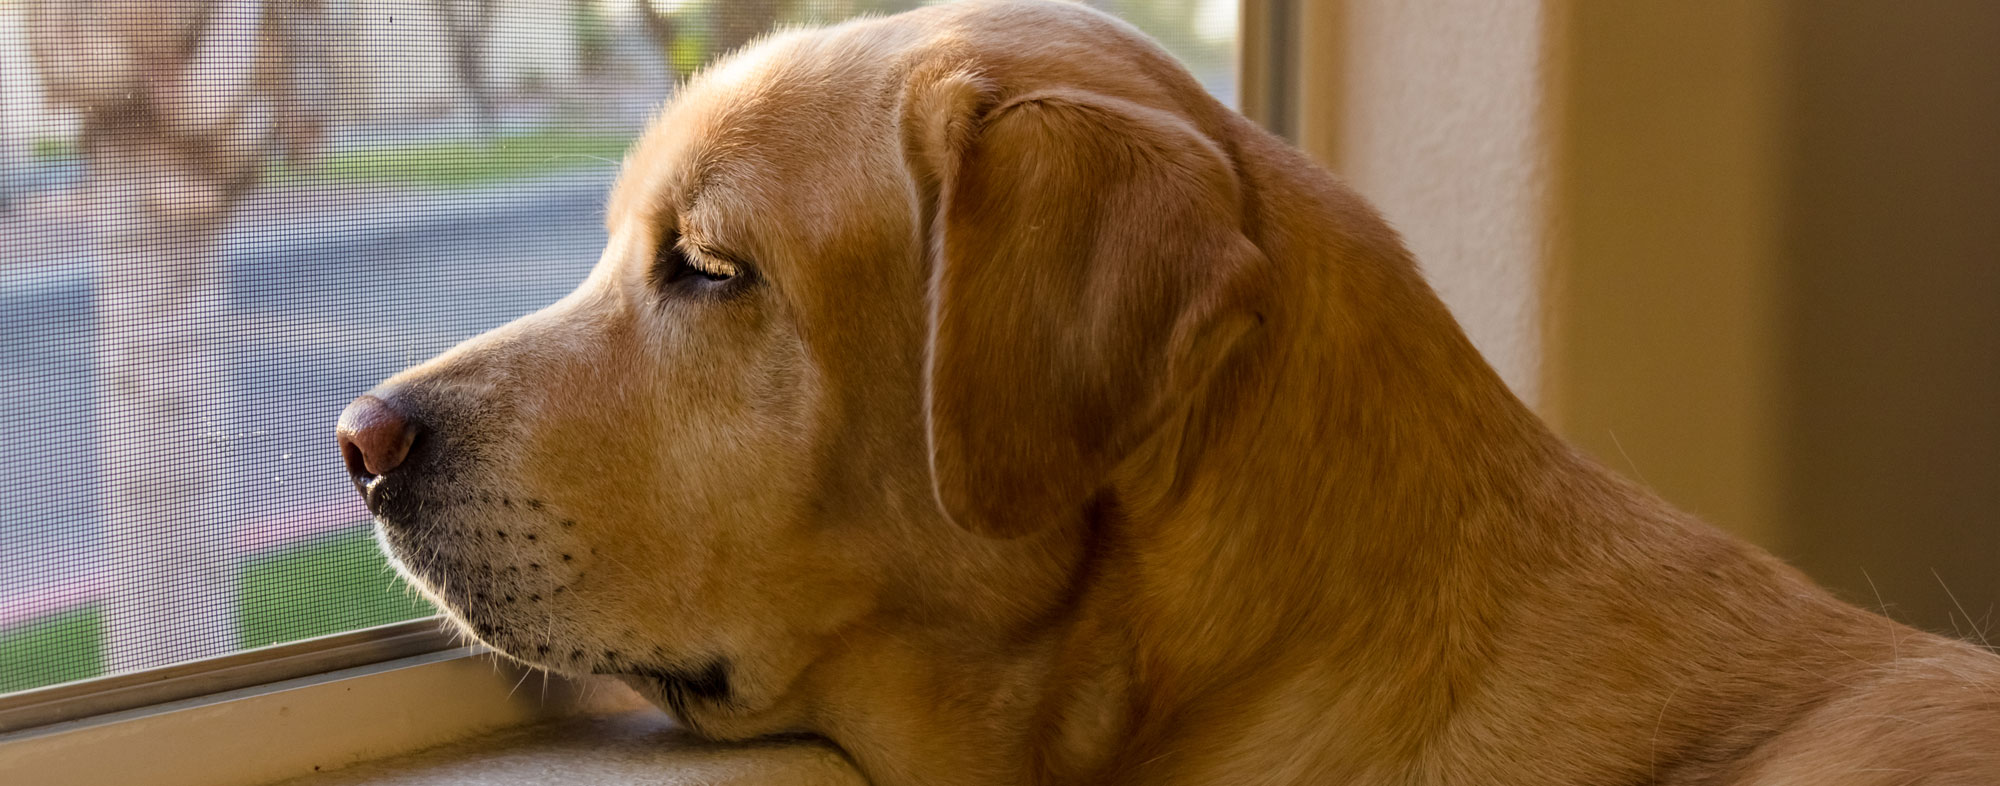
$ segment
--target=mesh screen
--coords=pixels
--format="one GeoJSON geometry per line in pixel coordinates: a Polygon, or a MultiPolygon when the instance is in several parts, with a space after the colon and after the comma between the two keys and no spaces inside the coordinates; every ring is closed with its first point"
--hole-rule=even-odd
{"type": "MultiPolygon", "coordinates": [[[[556,299],[581,279],[602,246],[601,203],[623,148],[681,75],[775,24],[834,21],[857,13],[903,11],[919,2],[770,0],[0,0],[0,472],[10,491],[0,499],[0,693],[147,668],[432,614],[386,566],[330,434],[344,404],[389,374],[556,299]]],[[[1096,3],[1156,35],[1224,99],[1234,96],[1236,0],[1107,0],[1096,3]]]]}

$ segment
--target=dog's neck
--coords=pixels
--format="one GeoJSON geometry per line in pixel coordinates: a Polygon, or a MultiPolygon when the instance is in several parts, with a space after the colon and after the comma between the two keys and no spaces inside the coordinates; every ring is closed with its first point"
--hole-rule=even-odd
{"type": "MultiPolygon", "coordinates": [[[[1293,333],[1253,342],[1235,368],[1221,372],[1179,437],[1182,445],[1149,467],[1141,460],[1120,488],[1128,520],[1125,596],[1105,605],[1129,633],[1133,720],[1112,739],[1114,761],[1078,762],[1051,781],[1090,782],[1092,768],[1144,783],[1189,768],[1175,759],[1203,744],[1228,744],[1215,730],[1322,724],[1331,705],[1346,705],[1342,725],[1367,730],[1375,745],[1416,746],[1449,719],[1453,697],[1475,679],[1487,621],[1500,616],[1517,550],[1548,535],[1533,529],[1568,518],[1535,510],[1546,490],[1531,487],[1568,453],[1493,373],[1406,261],[1396,257],[1314,260],[1302,249],[1289,258],[1300,266],[1335,271],[1330,278],[1284,277],[1306,293],[1271,313],[1264,329],[1293,333]],[[1265,693],[1333,661],[1345,686],[1312,681],[1296,689],[1319,694],[1314,701],[1265,693]]],[[[1401,254],[1387,244],[1353,254],[1401,254]]]]}
{"type": "MultiPolygon", "coordinates": [[[[1094,524],[1098,529],[1065,620],[1036,630],[1028,640],[970,645],[963,654],[933,651],[940,643],[900,643],[872,653],[874,673],[909,674],[914,684],[871,686],[827,703],[882,709],[843,716],[836,738],[878,783],[1088,783],[1108,772],[1138,773],[1175,755],[1168,743],[1219,717],[1202,715],[1255,705],[1223,699],[1243,685],[1273,684],[1273,673],[1303,658],[1345,658],[1401,707],[1449,704],[1453,674],[1473,665],[1410,660],[1476,657],[1477,625],[1493,598],[1476,566],[1502,564],[1524,513],[1511,508],[1536,492],[1517,485],[1564,449],[1487,367],[1380,222],[1346,192],[1327,182],[1330,192],[1308,194],[1331,220],[1374,222],[1328,230],[1357,240],[1348,248],[1313,248],[1311,238],[1259,238],[1289,295],[1267,304],[1264,323],[1177,418],[1124,466],[1094,524]],[[1408,682],[1366,669],[1418,668],[1447,678],[1408,682]],[[1318,587],[1317,597],[1298,597],[1299,587],[1318,587]],[[905,661],[903,669],[883,667],[883,658],[905,661]]],[[[1395,722],[1421,725],[1439,718],[1406,711],[1395,722]]],[[[1294,209],[1316,209],[1313,201],[1293,200],[1294,209]]]]}
{"type": "MultiPolygon", "coordinates": [[[[822,729],[878,784],[1224,783],[1254,771],[1277,783],[1334,773],[1353,782],[1409,782],[1419,768],[1446,782],[1594,782],[1645,775],[1638,767],[1678,745],[1749,746],[1789,708],[1749,706],[1725,693],[1706,695],[1714,663],[1754,658],[1792,668],[1806,656],[1773,643],[1841,629],[1868,625],[1766,556],[1694,523],[1570,450],[1512,395],[1461,332],[1384,223],[1342,186],[1269,148],[1244,157],[1250,236],[1273,265],[1260,323],[1192,401],[1118,470],[1089,534],[991,551],[988,567],[924,580],[990,594],[964,612],[996,604],[990,593],[1038,574],[1018,566],[1082,543],[1088,548],[1065,558],[1067,587],[1023,589],[1023,595],[1061,598],[1054,610],[984,639],[940,631],[951,610],[930,609],[919,623],[850,644],[855,666],[824,682],[822,729]],[[1566,684],[1527,671],[1590,679],[1599,668],[1618,668],[1623,700],[1579,721],[1566,684]],[[1717,724],[1643,733],[1666,701],[1717,724]],[[1721,614],[1731,622],[1688,627],[1658,597],[1721,614]],[[1490,707],[1493,663],[1510,662],[1505,710],[1490,707]],[[1690,658],[1661,659],[1637,650],[1665,646],[1690,658]],[[1624,748],[1600,743],[1605,729],[1623,729],[1624,748]],[[1291,237],[1259,227],[1315,227],[1291,237]],[[1592,625],[1624,632],[1579,638],[1592,625]]],[[[1849,666],[1830,661],[1813,666],[1831,674],[1849,666]]]]}

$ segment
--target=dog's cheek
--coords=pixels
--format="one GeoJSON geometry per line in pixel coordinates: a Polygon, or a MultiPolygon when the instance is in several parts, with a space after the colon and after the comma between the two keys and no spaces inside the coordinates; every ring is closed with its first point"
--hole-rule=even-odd
{"type": "Polygon", "coordinates": [[[814,388],[802,345],[778,324],[753,310],[674,320],[657,313],[633,330],[611,329],[586,360],[552,369],[537,423],[524,424],[528,437],[520,464],[521,479],[560,512],[561,537],[573,538],[594,555],[590,579],[644,588],[649,617],[670,611],[684,623],[695,617],[716,619],[756,610],[729,608],[738,599],[713,589],[732,585],[724,577],[746,577],[772,561],[751,556],[779,546],[785,530],[801,520],[816,429],[811,403],[814,388]]]}

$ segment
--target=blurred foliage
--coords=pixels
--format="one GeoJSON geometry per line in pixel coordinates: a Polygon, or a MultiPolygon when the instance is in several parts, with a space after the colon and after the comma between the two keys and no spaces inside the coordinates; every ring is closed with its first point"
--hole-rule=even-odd
{"type": "Polygon", "coordinates": [[[587,72],[598,72],[607,64],[613,54],[614,31],[611,22],[595,2],[575,2],[570,5],[569,23],[572,36],[576,43],[582,68],[587,72]]]}
{"type": "MultiPolygon", "coordinates": [[[[863,14],[891,14],[938,3],[942,0],[674,0],[641,0],[641,9],[649,18],[649,27],[663,44],[674,73],[685,75],[776,26],[829,24],[863,14]]],[[[1234,3],[1227,3],[1230,14],[1227,30],[1203,29],[1216,24],[1211,12],[1221,0],[1086,0],[1086,4],[1116,15],[1158,39],[1197,74],[1205,76],[1234,71],[1234,3]]]]}
{"type": "Polygon", "coordinates": [[[1213,74],[1234,73],[1236,56],[1236,3],[1229,3],[1226,21],[1211,17],[1214,0],[1086,0],[1087,4],[1119,17],[1160,40],[1171,52],[1200,77],[1207,78],[1213,74]],[[1229,26],[1223,29],[1215,29],[1222,20],[1229,26]]]}
{"type": "Polygon", "coordinates": [[[50,161],[74,158],[79,154],[74,140],[57,137],[38,137],[31,143],[31,156],[38,161],[50,161]]]}

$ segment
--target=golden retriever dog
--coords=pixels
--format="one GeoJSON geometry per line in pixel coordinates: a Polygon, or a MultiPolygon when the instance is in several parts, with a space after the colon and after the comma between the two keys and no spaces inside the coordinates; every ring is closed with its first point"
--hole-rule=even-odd
{"type": "Polygon", "coordinates": [[[1565,444],[1513,396],[1470,344],[1384,220],[1332,177],[1213,98],[1159,47],[1118,20],[1067,2],[976,0],[764,39],[694,78],[633,147],[608,205],[609,242],[588,280],[563,300],[397,375],[349,407],[338,429],[342,448],[398,567],[470,635],[519,661],[564,674],[615,674],[706,737],[814,734],[833,742],[876,784],[2000,784],[2000,656],[1844,605],[1777,560],[1676,511],[1565,444]]]}

